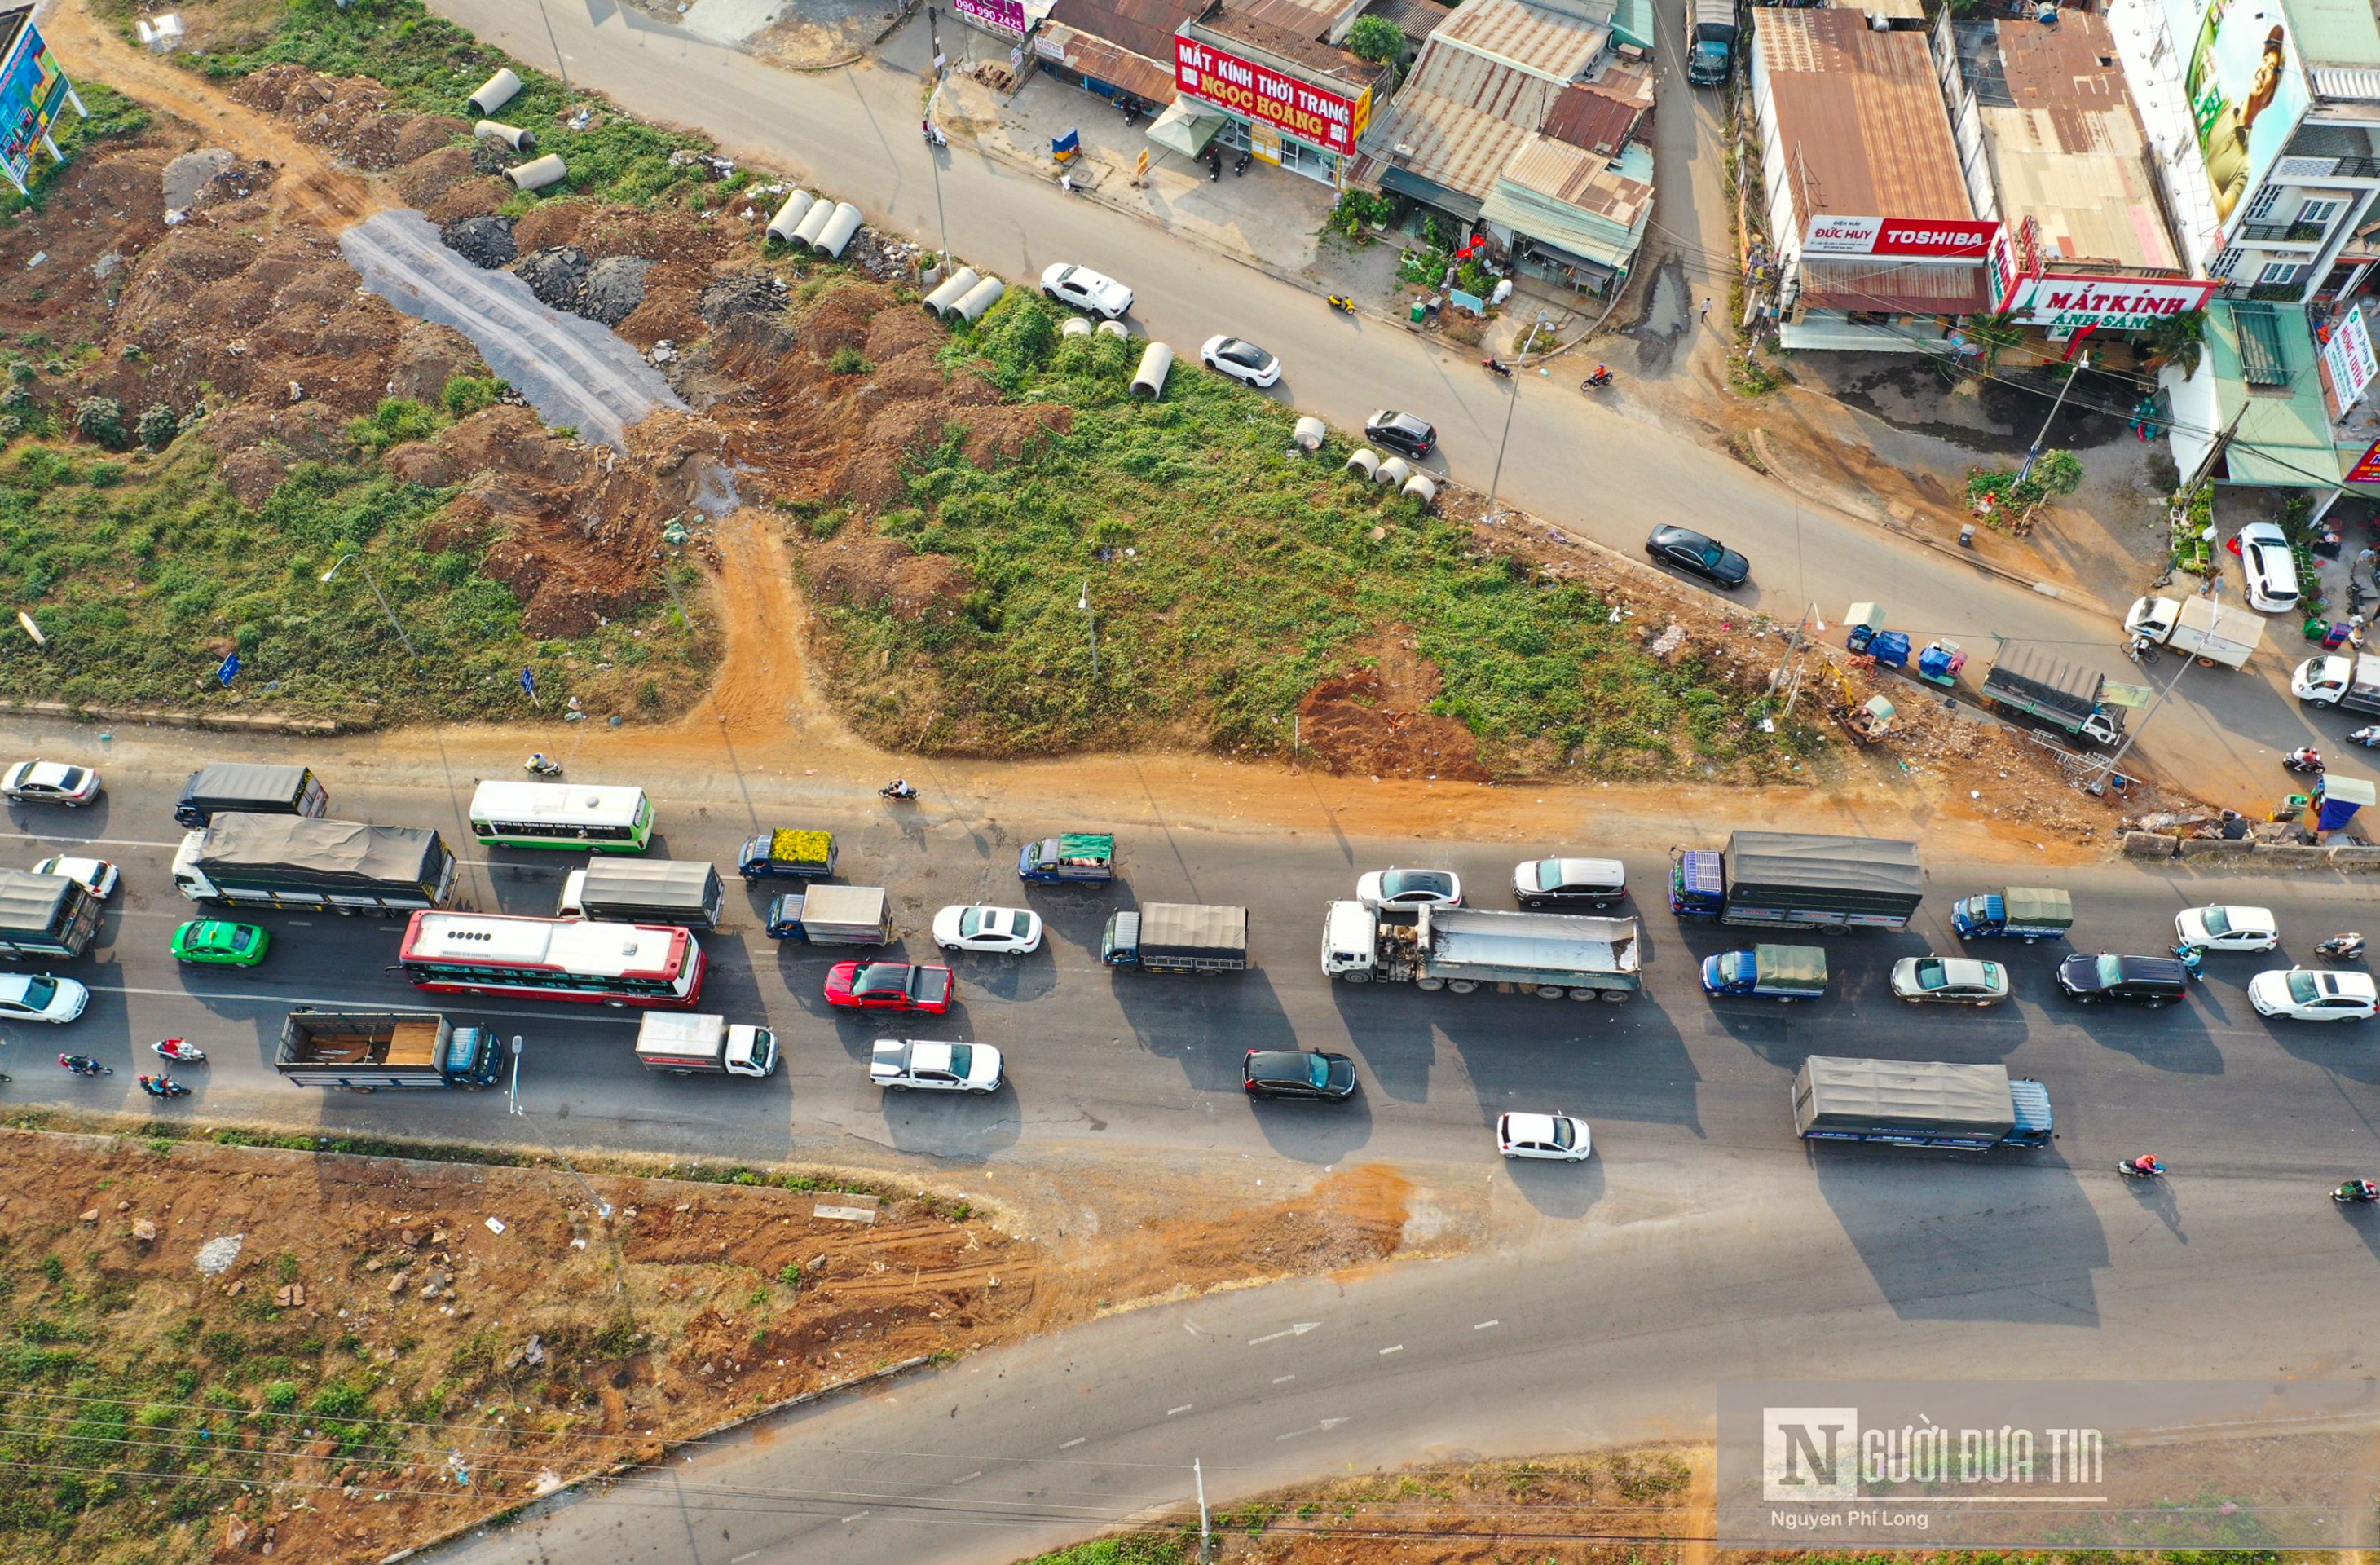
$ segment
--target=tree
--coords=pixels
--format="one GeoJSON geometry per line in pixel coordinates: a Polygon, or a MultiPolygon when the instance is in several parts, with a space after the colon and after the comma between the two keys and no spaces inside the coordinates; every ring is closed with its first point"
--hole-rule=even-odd
{"type": "Polygon", "coordinates": [[[2206,313],[2200,309],[2160,318],[2148,330],[2143,342],[2149,365],[2154,368],[2172,367],[2186,378],[2195,373],[2204,354],[2203,333],[2206,313]]]}
{"type": "Polygon", "coordinates": [[[1369,15],[1359,18],[1353,25],[1346,38],[1346,47],[1360,58],[1378,63],[1392,63],[1402,59],[1407,44],[1406,36],[1395,23],[1383,17],[1369,15]]]}
{"type": "Polygon", "coordinates": [[[2022,342],[2026,329],[2012,312],[1980,314],[1970,318],[1965,328],[1966,335],[1983,348],[1983,356],[1980,373],[1987,379],[1996,372],[2001,354],[2022,342]]]}
{"type": "Polygon", "coordinates": [[[2082,462],[2070,450],[2052,449],[2044,452],[2034,463],[2032,471],[2032,480],[2048,496],[2060,496],[2072,493],[2080,485],[2084,475],[2082,462]]]}
{"type": "Polygon", "coordinates": [[[162,451],[169,446],[179,431],[179,419],[170,406],[159,401],[151,405],[141,412],[136,427],[138,436],[141,443],[152,451],[162,451]]]}
{"type": "Polygon", "coordinates": [[[125,443],[122,404],[115,398],[95,395],[80,398],[76,406],[75,426],[81,434],[96,443],[112,449],[121,448],[125,443]]]}

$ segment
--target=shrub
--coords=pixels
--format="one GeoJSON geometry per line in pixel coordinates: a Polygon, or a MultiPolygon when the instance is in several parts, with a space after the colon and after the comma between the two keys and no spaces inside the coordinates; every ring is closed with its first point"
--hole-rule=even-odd
{"type": "Polygon", "coordinates": [[[119,400],[110,397],[94,395],[82,398],[77,403],[74,419],[75,429],[84,437],[111,449],[121,448],[126,443],[123,408],[119,400]]]}
{"type": "Polygon", "coordinates": [[[299,1397],[299,1389],[292,1382],[285,1380],[276,1380],[267,1386],[262,1394],[262,1404],[267,1411],[276,1413],[288,1413],[296,1409],[299,1397]]]}
{"type": "Polygon", "coordinates": [[[839,375],[867,373],[872,367],[862,352],[855,346],[845,345],[836,348],[829,360],[830,372],[839,375]]]}
{"type": "Polygon", "coordinates": [[[349,437],[367,452],[377,455],[397,444],[425,439],[435,433],[441,423],[438,412],[413,398],[384,398],[371,415],[351,421],[348,427],[349,437]]]}
{"type": "Polygon", "coordinates": [[[141,412],[137,422],[136,431],[140,443],[152,451],[162,451],[178,435],[181,421],[171,406],[162,402],[152,404],[141,412]]]}
{"type": "Polygon", "coordinates": [[[449,379],[441,392],[441,406],[450,418],[461,419],[494,405],[508,388],[506,382],[495,377],[478,377],[458,374],[449,379]]]}

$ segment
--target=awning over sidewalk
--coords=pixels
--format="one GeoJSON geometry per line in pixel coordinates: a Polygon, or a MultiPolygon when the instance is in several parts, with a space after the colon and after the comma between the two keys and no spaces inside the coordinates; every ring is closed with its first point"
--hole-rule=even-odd
{"type": "Polygon", "coordinates": [[[1152,122],[1146,132],[1148,141],[1193,159],[1202,154],[1210,141],[1230,123],[1227,115],[1196,106],[1179,98],[1152,122]]]}

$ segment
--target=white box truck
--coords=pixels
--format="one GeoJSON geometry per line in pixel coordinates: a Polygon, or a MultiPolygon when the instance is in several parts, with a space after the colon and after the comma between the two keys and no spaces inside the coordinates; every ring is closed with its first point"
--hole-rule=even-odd
{"type": "Polygon", "coordinates": [[[649,1013],[642,1017],[635,1047],[639,1062],[649,1069],[681,1074],[719,1074],[763,1078],[772,1074],[778,1064],[778,1047],[771,1030],[756,1025],[728,1023],[724,1015],[649,1013]]]}

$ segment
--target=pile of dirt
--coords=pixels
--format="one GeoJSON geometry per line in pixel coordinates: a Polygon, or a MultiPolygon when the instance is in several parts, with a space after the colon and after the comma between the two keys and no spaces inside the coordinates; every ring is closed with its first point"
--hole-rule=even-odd
{"type": "MultiPolygon", "coordinates": [[[[13,339],[39,332],[60,343],[103,340],[114,298],[124,285],[124,268],[168,233],[161,197],[164,170],[197,143],[190,132],[162,119],[138,136],[110,140],[79,152],[44,188],[42,205],[0,226],[0,331],[13,339]]],[[[36,388],[34,394],[50,402],[48,388],[36,388]]]]}
{"type": "Polygon", "coordinates": [[[644,278],[652,262],[638,256],[614,256],[596,261],[587,273],[577,312],[606,326],[616,327],[641,307],[645,300],[644,278]]]}
{"type": "Polygon", "coordinates": [[[876,536],[857,524],[808,549],[805,561],[812,592],[822,601],[862,606],[885,606],[898,618],[913,624],[931,614],[953,615],[975,584],[962,564],[943,555],[915,553],[898,540],[876,536]]]}
{"type": "Polygon", "coordinates": [[[1484,782],[1492,778],[1480,758],[1477,740],[1463,722],[1431,713],[1427,706],[1444,688],[1437,665],[1417,652],[1417,639],[1404,627],[1392,625],[1378,635],[1348,646],[1352,672],[1320,681],[1300,699],[1299,724],[1303,746],[1325,769],[1336,773],[1484,782]]]}
{"type": "Polygon", "coordinates": [[[559,246],[536,249],[522,255],[511,269],[540,301],[556,311],[575,312],[582,299],[591,260],[585,250],[576,246],[559,246]]]}
{"type": "Polygon", "coordinates": [[[493,215],[471,217],[445,224],[441,230],[441,242],[475,265],[489,271],[511,265],[519,255],[511,221],[493,215]]]}

